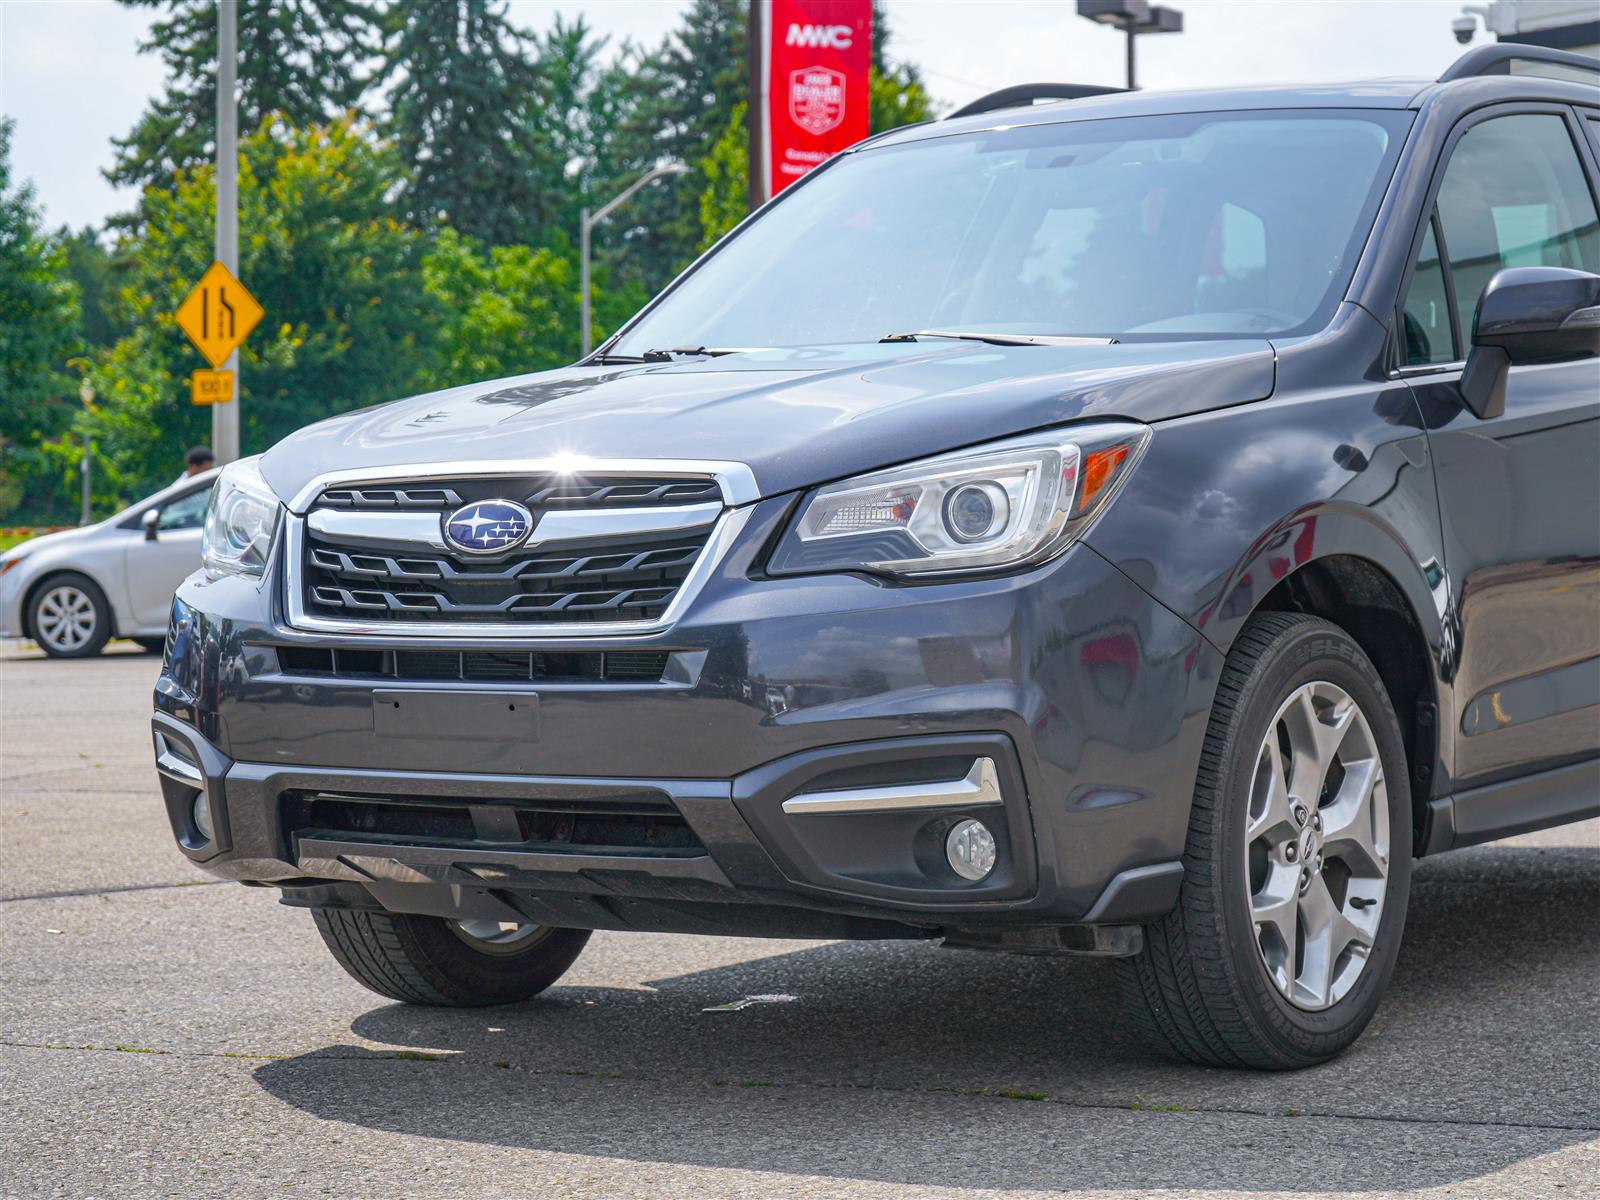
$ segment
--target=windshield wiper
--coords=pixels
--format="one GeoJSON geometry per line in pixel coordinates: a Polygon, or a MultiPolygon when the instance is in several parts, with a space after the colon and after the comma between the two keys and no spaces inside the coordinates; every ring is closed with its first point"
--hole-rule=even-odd
{"type": "Polygon", "coordinates": [[[700,356],[717,357],[735,354],[758,352],[760,348],[751,347],[717,348],[701,346],[697,347],[681,347],[670,349],[650,349],[643,352],[643,361],[671,361],[674,357],[687,356],[700,356]]]}
{"type": "Polygon", "coordinates": [[[1012,346],[1032,345],[1049,346],[1078,345],[1106,345],[1117,344],[1116,338],[998,333],[932,330],[920,330],[912,332],[889,334],[879,339],[880,343],[905,342],[915,342],[922,338],[940,338],[977,341],[995,345],[1012,346]]]}
{"type": "Polygon", "coordinates": [[[619,365],[670,362],[680,357],[714,357],[741,353],[754,352],[754,348],[679,347],[671,349],[648,349],[639,355],[633,355],[604,352],[594,355],[589,361],[601,365],[619,365]]]}

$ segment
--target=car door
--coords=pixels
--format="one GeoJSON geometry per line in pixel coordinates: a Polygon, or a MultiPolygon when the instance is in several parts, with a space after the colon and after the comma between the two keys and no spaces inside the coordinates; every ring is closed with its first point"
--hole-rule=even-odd
{"type": "Polygon", "coordinates": [[[1507,266],[1559,266],[1600,274],[1600,234],[1592,161],[1579,118],[1561,106],[1529,104],[1490,108],[1470,115],[1451,134],[1402,310],[1404,368],[1429,424],[1458,642],[1453,701],[1454,785],[1459,791],[1600,754],[1600,359],[1510,367],[1504,414],[1485,421],[1464,407],[1458,385],[1478,300],[1492,276],[1507,266]]]}
{"type": "Polygon", "coordinates": [[[155,538],[137,537],[130,539],[125,552],[125,570],[134,623],[141,629],[165,626],[173,594],[181,581],[200,566],[202,532],[211,489],[209,484],[171,498],[161,504],[155,523],[155,538]]]}

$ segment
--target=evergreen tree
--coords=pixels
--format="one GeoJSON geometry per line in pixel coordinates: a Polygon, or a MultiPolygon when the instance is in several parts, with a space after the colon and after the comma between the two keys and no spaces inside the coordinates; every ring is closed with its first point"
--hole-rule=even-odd
{"type": "MultiPolygon", "coordinates": [[[[611,68],[624,98],[613,145],[617,175],[601,179],[596,199],[602,202],[650,166],[667,159],[696,167],[726,130],[734,108],[747,100],[748,80],[746,70],[747,6],[737,0],[692,0],[682,27],[653,52],[625,55],[611,68]]],[[[617,213],[597,257],[610,260],[620,276],[640,283],[654,293],[694,258],[704,238],[698,211],[703,178],[694,172],[658,180],[617,213]]]]}
{"type": "Polygon", "coordinates": [[[12,122],[0,119],[0,520],[21,504],[38,472],[42,442],[66,429],[76,405],[77,382],[65,372],[65,360],[78,349],[80,320],[77,290],[65,274],[66,253],[59,239],[46,235],[29,185],[12,186],[9,151],[12,122]]]}
{"type": "Polygon", "coordinates": [[[64,274],[78,289],[82,316],[82,336],[85,347],[90,351],[109,346],[129,331],[119,316],[117,293],[128,266],[113,257],[101,240],[98,230],[86,225],[76,233],[61,232],[61,242],[64,253],[64,274]]]}
{"type": "Polygon", "coordinates": [[[542,81],[530,58],[530,39],[506,20],[505,7],[486,0],[435,0],[428,4],[398,3],[388,11],[385,76],[392,80],[387,94],[391,111],[386,130],[411,173],[402,195],[409,220],[420,229],[446,224],[490,245],[531,242],[550,222],[549,196],[541,182],[559,174],[556,145],[548,126],[531,127],[523,118],[530,104],[537,103],[542,81]]]}
{"type": "MultiPolygon", "coordinates": [[[[595,37],[582,17],[570,22],[558,13],[550,29],[536,40],[536,68],[540,86],[524,114],[530,139],[547,143],[546,170],[539,182],[551,226],[538,240],[543,243],[556,238],[577,240],[580,208],[602,205],[611,193],[596,196],[596,180],[613,181],[625,172],[617,157],[615,131],[628,102],[623,73],[609,69],[600,62],[609,40],[595,37]]],[[[627,44],[621,49],[624,56],[636,53],[627,44]]]]}
{"type": "MultiPolygon", "coordinates": [[[[366,88],[365,65],[376,50],[376,20],[372,7],[357,0],[238,0],[238,59],[239,127],[242,133],[256,129],[269,114],[280,113],[296,127],[323,123],[359,106],[366,88]]],[[[178,171],[215,159],[217,0],[118,0],[126,6],[167,9],[139,50],[160,54],[168,70],[168,83],[125,139],[114,139],[115,161],[106,178],[118,185],[169,187],[178,171]]]]}

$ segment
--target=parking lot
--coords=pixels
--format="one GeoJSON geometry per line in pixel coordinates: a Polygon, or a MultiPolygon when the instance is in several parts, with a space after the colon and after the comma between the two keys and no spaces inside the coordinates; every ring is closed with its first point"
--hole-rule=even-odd
{"type": "Polygon", "coordinates": [[[354,985],[326,954],[306,914],[278,907],[272,892],[210,882],[174,849],[159,806],[145,719],[158,659],[120,644],[99,660],[51,663],[23,643],[1,643],[0,874],[0,1193],[6,1196],[219,1195],[853,1196],[1419,1194],[1482,1197],[1600,1196],[1600,822],[1431,859],[1419,866],[1405,946],[1390,998],[1356,1049],[1326,1067],[1284,1076],[1192,1069],[1150,1056],[1119,1011],[1113,972],[1089,961],[1003,957],[906,943],[830,944],[600,933],[559,986],[531,1004],[468,1013],[391,1005],[354,985]],[[796,997],[720,1013],[708,1007],[771,993],[796,997]]]}

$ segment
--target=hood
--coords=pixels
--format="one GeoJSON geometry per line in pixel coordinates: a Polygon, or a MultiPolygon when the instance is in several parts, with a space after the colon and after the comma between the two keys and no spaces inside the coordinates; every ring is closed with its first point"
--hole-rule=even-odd
{"type": "Polygon", "coordinates": [[[290,435],[265,455],[261,470],[278,495],[291,498],[318,476],[336,470],[552,457],[737,461],[749,465],[763,497],[973,444],[1079,419],[1120,416],[1150,422],[1268,397],[1274,385],[1274,351],[1264,339],[1224,341],[1009,347],[951,341],[753,351],[700,360],[620,366],[578,366],[432,393],[336,417],[290,435]]]}

